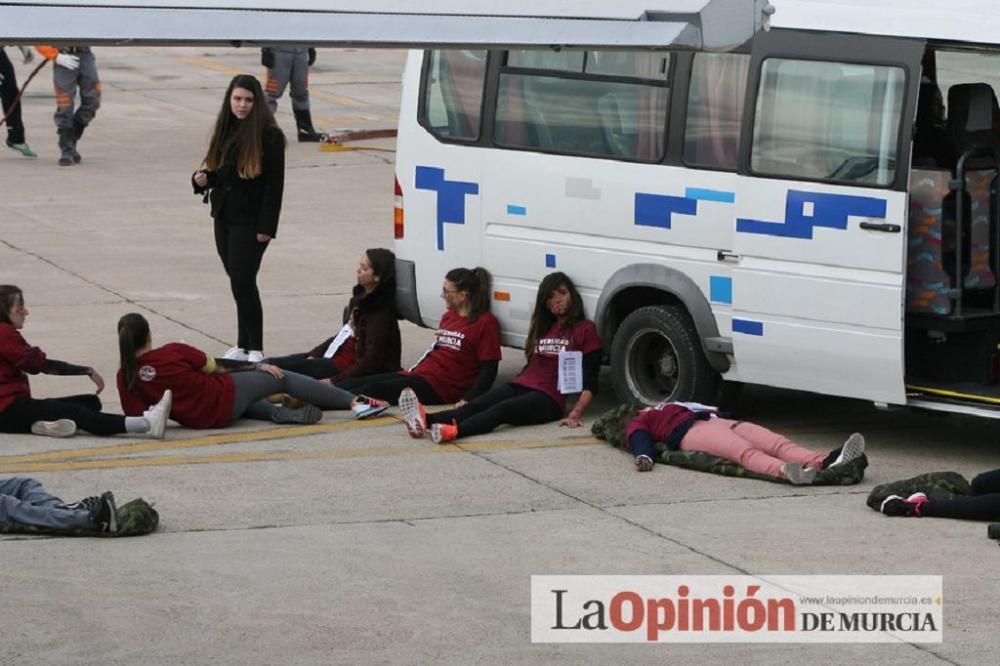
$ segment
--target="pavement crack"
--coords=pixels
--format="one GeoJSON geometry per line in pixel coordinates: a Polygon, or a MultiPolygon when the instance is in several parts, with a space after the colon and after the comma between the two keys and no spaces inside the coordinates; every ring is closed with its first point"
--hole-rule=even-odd
{"type": "Polygon", "coordinates": [[[225,340],[149,306],[141,303],[117,291],[79,273],[59,264],[52,260],[38,253],[16,245],[4,239],[0,239],[0,244],[14,251],[33,258],[73,277],[78,280],[114,297],[116,301],[128,304],[146,312],[160,317],[189,331],[199,334],[224,345],[228,344],[225,340]]]}

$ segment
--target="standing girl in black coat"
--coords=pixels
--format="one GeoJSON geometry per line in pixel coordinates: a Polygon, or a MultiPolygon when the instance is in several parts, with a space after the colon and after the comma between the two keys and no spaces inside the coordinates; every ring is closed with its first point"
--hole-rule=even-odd
{"type": "Polygon", "coordinates": [[[283,195],[285,138],[276,124],[258,80],[250,75],[237,75],[231,80],[222,104],[203,165],[192,177],[194,192],[210,198],[217,251],[229,278],[237,310],[238,330],[237,343],[223,357],[234,360],[260,362],[263,358],[263,312],[256,279],[264,252],[276,234],[283,195]]]}

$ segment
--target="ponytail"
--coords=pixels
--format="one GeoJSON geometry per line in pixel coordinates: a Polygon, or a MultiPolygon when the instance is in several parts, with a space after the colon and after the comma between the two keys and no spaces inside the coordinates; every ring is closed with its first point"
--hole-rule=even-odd
{"type": "Polygon", "coordinates": [[[129,313],[120,318],[118,325],[119,348],[120,354],[120,365],[123,375],[126,388],[132,391],[138,379],[138,370],[136,360],[136,351],[147,344],[150,333],[148,321],[139,313],[129,313]]]}
{"type": "Polygon", "coordinates": [[[460,291],[468,292],[470,296],[470,312],[467,320],[472,324],[483,314],[489,311],[491,303],[490,297],[491,285],[491,275],[484,267],[476,267],[475,269],[459,268],[453,269],[446,274],[445,278],[454,285],[460,291]]]}

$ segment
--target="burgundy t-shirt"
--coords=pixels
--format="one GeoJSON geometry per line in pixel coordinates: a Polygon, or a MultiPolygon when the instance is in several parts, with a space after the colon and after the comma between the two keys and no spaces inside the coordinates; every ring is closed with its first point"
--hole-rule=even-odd
{"type": "Polygon", "coordinates": [[[407,373],[416,375],[426,380],[437,395],[445,402],[455,402],[461,399],[467,390],[474,384],[479,372],[481,361],[499,361],[501,357],[499,323],[490,312],[483,313],[472,323],[449,309],[441,319],[434,344],[428,351],[407,373]]]}
{"type": "Polygon", "coordinates": [[[521,373],[514,378],[511,383],[543,392],[553,398],[561,409],[565,409],[566,397],[558,391],[558,356],[561,351],[581,351],[584,355],[602,348],[602,343],[595,325],[592,321],[584,320],[565,330],[556,322],[545,335],[536,342],[535,349],[528,363],[521,373]]]}
{"type": "Polygon", "coordinates": [[[203,372],[209,360],[204,352],[183,343],[171,343],[150,351],[137,358],[138,377],[134,389],[126,390],[123,371],[119,370],[117,374],[117,385],[124,414],[131,416],[139,416],[149,407],[161,399],[165,390],[169,389],[174,393],[170,418],[189,428],[217,428],[226,426],[231,422],[233,405],[235,397],[235,386],[231,375],[203,372]]]}
{"type": "Polygon", "coordinates": [[[26,373],[35,374],[40,373],[47,363],[47,357],[40,348],[31,346],[25,341],[20,332],[9,323],[0,323],[0,412],[17,399],[23,397],[30,397],[29,381],[26,373]]]}

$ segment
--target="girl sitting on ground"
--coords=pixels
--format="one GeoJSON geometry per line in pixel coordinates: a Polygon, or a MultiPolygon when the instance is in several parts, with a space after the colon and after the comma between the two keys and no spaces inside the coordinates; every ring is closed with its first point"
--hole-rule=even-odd
{"type": "Polygon", "coordinates": [[[441,404],[472,400],[489,389],[494,382],[501,357],[499,327],[497,320],[490,312],[490,274],[484,269],[455,268],[446,274],[441,295],[447,307],[436,332],[434,345],[408,370],[345,380],[337,384],[340,388],[396,403],[403,389],[410,388],[424,404],[441,404]]]}
{"type": "Polygon", "coordinates": [[[349,379],[400,370],[401,343],[398,319],[395,306],[395,254],[385,248],[370,248],[362,255],[356,272],[357,280],[351,300],[345,310],[343,328],[308,352],[266,359],[266,363],[318,379],[330,379],[333,384],[349,379]]]}
{"type": "Polygon", "coordinates": [[[281,423],[315,423],[322,419],[322,409],[352,409],[357,418],[368,418],[386,410],[388,403],[358,396],[311,378],[264,363],[251,364],[228,370],[216,365],[215,360],[196,348],[182,343],[169,343],[154,350],[148,322],[141,314],[131,313],[119,319],[118,328],[121,367],[117,375],[117,385],[123,410],[127,414],[139,413],[166,393],[173,391],[173,404],[169,416],[186,427],[198,429],[226,427],[242,416],[281,423]],[[308,404],[294,409],[266,400],[272,394],[287,394],[308,404]]]}
{"type": "Polygon", "coordinates": [[[458,438],[490,432],[502,424],[519,425],[535,425],[562,419],[561,425],[575,428],[581,426],[581,419],[597,390],[602,344],[595,325],[584,317],[582,300],[572,281],[564,273],[556,272],[546,276],[539,286],[525,349],[527,362],[523,370],[511,382],[495,388],[457,408],[431,414],[426,413],[418,394],[404,389],[399,402],[407,429],[413,438],[423,437],[429,425],[432,440],[437,443],[451,442],[458,438]],[[560,352],[580,352],[582,356],[582,389],[572,411],[565,417],[566,396],[558,390],[560,352]]]}
{"type": "Polygon", "coordinates": [[[44,436],[69,437],[81,429],[93,435],[104,436],[128,433],[162,438],[171,405],[171,395],[167,391],[130,416],[103,413],[101,401],[95,393],[48,399],[32,398],[28,374],[38,374],[87,376],[95,385],[97,395],[104,389],[104,380],[94,368],[50,359],[40,348],[28,345],[20,332],[29,313],[20,288],[12,285],[0,285],[0,433],[31,433],[44,436]]]}
{"type": "Polygon", "coordinates": [[[664,442],[669,450],[698,451],[736,462],[747,470],[786,480],[795,485],[811,484],[821,469],[849,462],[861,456],[866,442],[861,434],[853,433],[838,450],[827,452],[818,452],[807,449],[779,434],[748,421],[736,421],[719,417],[717,408],[697,403],[666,402],[639,412],[626,426],[626,438],[635,457],[636,469],[641,472],[649,471],[653,468],[656,455],[656,442],[664,442]]]}

